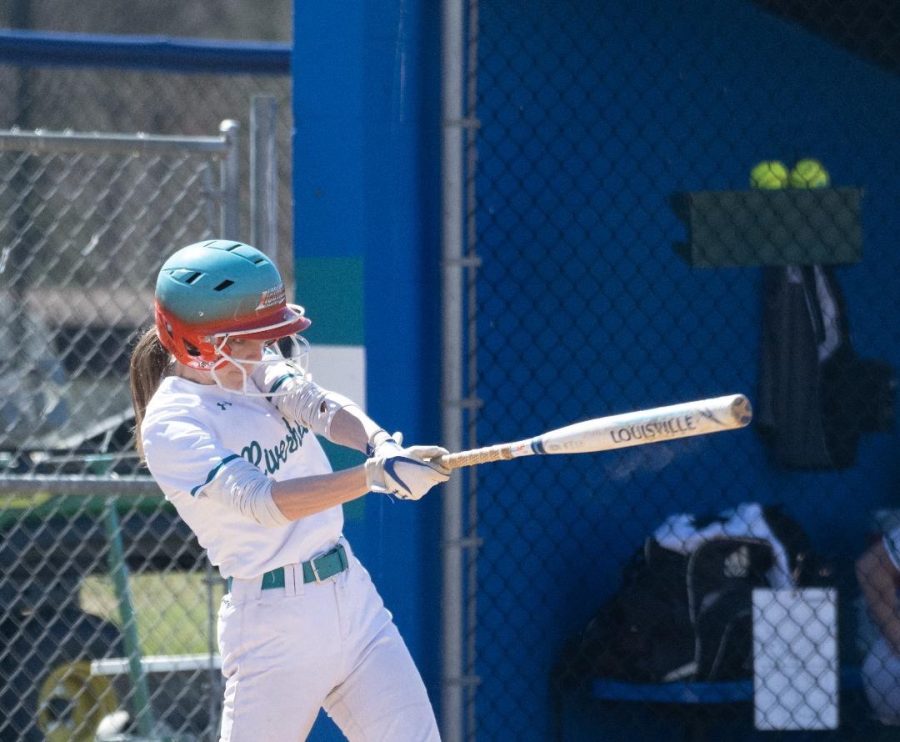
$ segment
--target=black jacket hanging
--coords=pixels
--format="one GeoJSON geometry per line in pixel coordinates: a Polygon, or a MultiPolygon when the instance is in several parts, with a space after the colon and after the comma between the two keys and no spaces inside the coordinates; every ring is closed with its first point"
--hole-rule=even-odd
{"type": "Polygon", "coordinates": [[[757,428],[770,448],[777,464],[791,468],[832,469],[854,465],[860,433],[864,432],[891,428],[893,415],[893,381],[890,367],[883,363],[858,358],[852,347],[843,296],[831,266],[799,266],[766,267],[763,274],[763,321],[757,422],[757,428]]]}

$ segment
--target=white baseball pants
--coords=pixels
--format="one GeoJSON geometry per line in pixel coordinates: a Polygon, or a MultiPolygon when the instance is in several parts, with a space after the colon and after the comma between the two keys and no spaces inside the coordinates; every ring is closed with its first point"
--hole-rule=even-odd
{"type": "Polygon", "coordinates": [[[235,580],[219,609],[218,640],[226,682],[221,733],[221,742],[276,742],[305,740],[322,706],[351,742],[439,742],[436,720],[423,683],[406,646],[365,569],[348,550],[349,568],[324,582],[303,584],[300,567],[286,566],[285,588],[261,590],[261,580],[235,580]]]}

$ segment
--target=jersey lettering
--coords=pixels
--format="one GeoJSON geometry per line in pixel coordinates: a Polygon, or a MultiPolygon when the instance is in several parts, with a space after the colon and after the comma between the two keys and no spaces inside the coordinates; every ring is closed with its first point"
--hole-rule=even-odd
{"type": "Polygon", "coordinates": [[[265,448],[255,439],[242,449],[241,456],[270,476],[280,469],[282,463],[286,463],[289,455],[299,450],[302,446],[304,437],[308,434],[308,429],[299,425],[293,426],[285,417],[281,418],[288,431],[278,444],[270,448],[265,448]]]}

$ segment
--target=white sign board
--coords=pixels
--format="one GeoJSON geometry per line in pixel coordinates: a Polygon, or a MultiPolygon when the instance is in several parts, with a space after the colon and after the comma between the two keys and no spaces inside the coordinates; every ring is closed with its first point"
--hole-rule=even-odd
{"type": "Polygon", "coordinates": [[[753,592],[754,726],[760,730],[814,730],[837,729],[838,722],[837,594],[834,589],[811,588],[794,590],[775,590],[757,589],[753,592]]]}
{"type": "Polygon", "coordinates": [[[362,409],[366,409],[366,354],[364,346],[345,346],[321,344],[313,344],[310,348],[309,372],[313,381],[326,389],[343,394],[358,404],[362,409]]]}

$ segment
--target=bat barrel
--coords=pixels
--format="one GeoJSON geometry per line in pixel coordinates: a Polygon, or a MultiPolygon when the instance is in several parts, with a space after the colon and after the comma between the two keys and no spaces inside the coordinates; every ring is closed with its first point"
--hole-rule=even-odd
{"type": "Polygon", "coordinates": [[[732,430],[747,426],[753,417],[750,402],[744,395],[736,394],[621,414],[585,421],[539,435],[539,452],[549,454],[582,453],[610,450],[732,430]]]}
{"type": "Polygon", "coordinates": [[[534,438],[449,454],[438,459],[439,463],[451,469],[538,454],[567,454],[596,452],[660,442],[742,428],[752,421],[752,410],[749,400],[741,393],[726,396],[596,418],[546,432],[534,438]]]}

